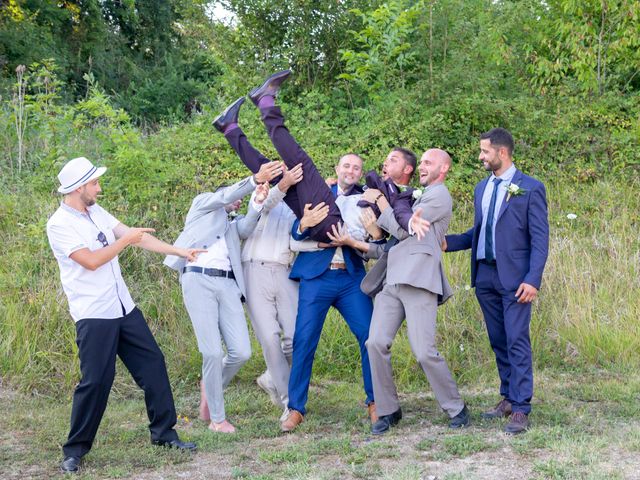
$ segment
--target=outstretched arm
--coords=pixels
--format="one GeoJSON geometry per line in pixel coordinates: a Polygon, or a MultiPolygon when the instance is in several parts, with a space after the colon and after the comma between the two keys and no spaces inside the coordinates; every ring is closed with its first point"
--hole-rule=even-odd
{"type": "Polygon", "coordinates": [[[137,246],[146,250],[167,255],[175,255],[185,258],[189,261],[193,261],[197,258],[198,254],[207,251],[202,249],[187,249],[174,246],[163,241],[155,237],[148,232],[156,231],[153,229],[129,227],[120,222],[113,230],[114,234],[119,241],[128,238],[129,244],[137,246]]]}

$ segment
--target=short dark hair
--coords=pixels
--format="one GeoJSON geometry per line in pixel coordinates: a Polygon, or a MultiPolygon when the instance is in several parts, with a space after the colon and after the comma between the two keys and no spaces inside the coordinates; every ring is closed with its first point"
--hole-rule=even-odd
{"type": "Polygon", "coordinates": [[[392,149],[393,151],[401,153],[406,163],[410,165],[413,169],[410,176],[412,176],[416,169],[417,163],[417,159],[416,154],[412,151],[408,149],[401,147],[397,146],[392,149]]]}
{"type": "Polygon", "coordinates": [[[509,155],[513,155],[514,145],[514,141],[512,136],[510,132],[503,128],[497,127],[499,128],[494,128],[480,135],[481,140],[489,139],[492,146],[502,147],[503,146],[507,148],[509,155]]]}

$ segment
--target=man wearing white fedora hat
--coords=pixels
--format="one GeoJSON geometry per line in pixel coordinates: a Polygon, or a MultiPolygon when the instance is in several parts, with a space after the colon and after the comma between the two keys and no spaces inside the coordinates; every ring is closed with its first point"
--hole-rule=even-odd
{"type": "Polygon", "coordinates": [[[60,206],[47,222],[47,233],[51,247],[59,265],[61,282],[68,299],[70,314],[75,322],[82,377],[74,392],[69,436],[63,447],[64,459],[61,465],[62,472],[77,472],[81,458],[90,450],[106,406],[114,376],[116,355],[120,357],[136,382],[144,391],[152,443],[185,451],[195,451],[195,443],[181,441],[175,431],[176,413],[163,355],[154,338],[141,312],[135,305],[123,280],[117,255],[128,246],[133,245],[155,252],[176,255],[193,261],[202,250],[178,248],[149,235],[155,229],[129,227],[120,222],[95,202],[100,191],[99,177],[105,173],[106,167],[95,167],[87,158],[81,157],[69,161],[58,174],[60,185],[57,191],[65,195],[60,206]]]}

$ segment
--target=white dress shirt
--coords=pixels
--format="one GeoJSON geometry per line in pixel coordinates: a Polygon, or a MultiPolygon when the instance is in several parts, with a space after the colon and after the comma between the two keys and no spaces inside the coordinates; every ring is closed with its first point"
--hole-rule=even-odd
{"type": "Polygon", "coordinates": [[[123,308],[128,315],[135,306],[122,276],[117,256],[94,271],[88,270],[70,257],[74,252],[86,248],[93,252],[105,246],[98,238],[101,231],[110,245],[116,240],[113,230],[120,222],[97,204],[87,208],[88,213],[81,213],[63,202],[47,222],[47,234],[49,242],[59,266],[61,282],[68,299],[70,312],[74,321],[90,318],[111,319],[123,317],[123,308]]]}

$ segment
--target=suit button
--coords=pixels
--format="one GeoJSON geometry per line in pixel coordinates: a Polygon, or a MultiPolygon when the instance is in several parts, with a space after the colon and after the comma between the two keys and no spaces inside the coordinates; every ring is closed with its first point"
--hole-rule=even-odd
{"type": "Polygon", "coordinates": [[[203,245],[204,246],[202,248],[206,249],[207,247],[207,245],[203,245]]]}
{"type": "Polygon", "coordinates": [[[219,239],[220,239],[220,238],[219,234],[216,238],[219,239]]]}

